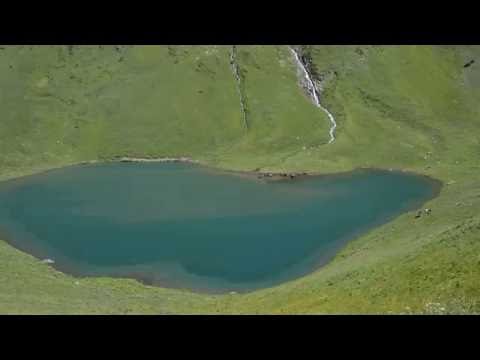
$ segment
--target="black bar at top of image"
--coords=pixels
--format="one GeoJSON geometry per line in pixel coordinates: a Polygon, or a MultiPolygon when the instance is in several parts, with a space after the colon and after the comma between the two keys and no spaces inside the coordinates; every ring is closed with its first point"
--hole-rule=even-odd
{"type": "Polygon", "coordinates": [[[480,29],[475,13],[457,4],[444,8],[445,16],[438,16],[438,6],[421,11],[420,3],[411,9],[408,5],[384,4],[383,12],[357,4],[333,4],[341,8],[332,9],[332,2],[320,4],[308,4],[295,3],[288,7],[278,4],[274,6],[261,8],[259,3],[253,8],[243,3],[224,3],[223,7],[212,8],[198,5],[194,7],[186,4],[175,4],[183,9],[170,9],[164,5],[156,9],[126,9],[120,17],[112,8],[102,12],[96,7],[90,11],[73,9],[64,14],[58,14],[52,11],[48,12],[48,17],[34,11],[24,12],[19,16],[10,16],[5,12],[0,25],[0,43],[33,45],[38,44],[166,44],[172,45],[273,44],[348,44],[371,45],[422,44],[471,44],[480,43],[480,29]],[[458,9],[465,10],[463,14],[458,14],[458,9]]]}

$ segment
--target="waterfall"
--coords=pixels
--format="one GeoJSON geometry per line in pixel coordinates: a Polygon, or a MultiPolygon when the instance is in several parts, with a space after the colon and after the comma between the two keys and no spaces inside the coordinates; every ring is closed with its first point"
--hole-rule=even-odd
{"type": "Polygon", "coordinates": [[[316,106],[323,110],[327,115],[331,123],[331,126],[329,131],[330,139],[328,143],[332,143],[335,139],[334,135],[337,124],[333,115],[326,108],[321,105],[319,98],[319,93],[313,80],[306,66],[301,59],[297,51],[293,47],[289,47],[294,56],[295,60],[297,64],[298,68],[300,68],[304,76],[306,83],[307,91],[316,106]]]}

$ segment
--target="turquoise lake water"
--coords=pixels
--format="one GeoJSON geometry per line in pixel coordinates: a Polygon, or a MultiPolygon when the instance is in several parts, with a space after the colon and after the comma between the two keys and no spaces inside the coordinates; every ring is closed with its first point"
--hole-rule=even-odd
{"type": "Polygon", "coordinates": [[[405,173],[374,170],[362,170],[336,175],[308,177],[292,181],[266,182],[184,163],[108,163],[103,164],[69,167],[11,181],[0,183],[0,238],[8,240],[12,245],[41,259],[53,259],[56,269],[78,276],[103,276],[135,278],[147,284],[212,292],[247,291],[273,285],[305,275],[327,262],[349,240],[405,211],[419,207],[438,192],[438,184],[430,179],[405,173]]]}

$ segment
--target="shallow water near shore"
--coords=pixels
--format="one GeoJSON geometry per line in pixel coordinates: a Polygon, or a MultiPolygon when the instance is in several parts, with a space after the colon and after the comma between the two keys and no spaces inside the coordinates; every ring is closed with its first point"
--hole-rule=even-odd
{"type": "Polygon", "coordinates": [[[386,222],[401,213],[415,208],[437,195],[440,184],[426,177],[393,171],[361,170],[343,174],[306,177],[300,179],[266,182],[247,176],[238,176],[187,163],[108,163],[70,167],[0,183],[0,237],[16,247],[41,259],[52,259],[57,269],[78,276],[133,277],[147,284],[209,292],[248,291],[275,285],[307,274],[326,262],[349,240],[374,227],[386,222]]]}

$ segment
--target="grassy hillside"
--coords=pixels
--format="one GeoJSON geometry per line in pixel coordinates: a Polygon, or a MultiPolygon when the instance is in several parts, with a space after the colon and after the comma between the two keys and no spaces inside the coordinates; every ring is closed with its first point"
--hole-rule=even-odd
{"type": "Polygon", "coordinates": [[[328,122],[299,90],[293,63],[287,58],[288,52],[283,47],[240,47],[238,54],[252,124],[249,132],[244,128],[236,84],[230,65],[230,47],[224,46],[132,46],[36,46],[19,46],[0,49],[0,77],[3,81],[0,99],[2,105],[1,120],[0,167],[3,175],[14,174],[40,167],[47,167],[95,159],[107,159],[119,156],[156,157],[188,155],[196,158],[227,152],[234,146],[237,152],[264,155],[301,149],[305,145],[325,142],[328,122]]]}
{"type": "Polygon", "coordinates": [[[433,215],[416,219],[408,213],[348,244],[328,265],[305,277],[279,286],[242,295],[200,295],[189,292],[148,287],[131,280],[115,279],[77,279],[58,272],[0,241],[0,313],[172,313],[176,312],[243,313],[310,313],[405,312],[456,313],[480,311],[480,185],[477,180],[480,173],[480,63],[465,68],[464,64],[480,55],[480,47],[424,46],[308,46],[303,49],[313,59],[314,69],[324,89],[320,101],[335,115],[338,125],[335,142],[327,146],[329,123],[325,114],[314,107],[298,85],[297,71],[291,54],[286,46],[238,46],[237,55],[249,120],[249,129],[244,127],[235,80],[230,64],[230,46],[150,46],[56,47],[4,46],[0,51],[0,76],[3,85],[0,91],[0,178],[8,178],[81,161],[127,156],[145,157],[190,156],[215,166],[232,169],[297,170],[327,173],[362,167],[399,168],[433,176],[445,182],[440,196],[429,203],[433,215]]]}

